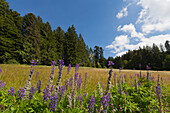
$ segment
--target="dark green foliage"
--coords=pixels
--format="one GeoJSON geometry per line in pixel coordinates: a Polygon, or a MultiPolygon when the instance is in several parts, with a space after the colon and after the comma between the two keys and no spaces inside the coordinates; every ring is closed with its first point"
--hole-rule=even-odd
{"type": "MultiPolygon", "coordinates": [[[[123,67],[127,69],[131,69],[135,68],[136,69],[140,69],[139,64],[141,64],[141,69],[146,69],[146,65],[148,65],[152,68],[150,69],[157,70],[162,70],[167,69],[165,70],[170,70],[168,67],[169,63],[168,64],[169,60],[167,56],[168,54],[168,48],[166,52],[164,50],[162,45],[160,45],[160,50],[157,45],[153,44],[153,46],[152,47],[146,46],[145,48],[145,45],[142,49],[140,46],[138,50],[136,50],[130,51],[130,50],[125,54],[120,57],[115,57],[114,59],[108,58],[107,62],[108,61],[110,60],[113,61],[115,63],[114,68],[118,68],[123,67]]],[[[168,47],[168,43],[166,42],[167,43],[166,46],[167,46],[166,48],[168,47]]]]}
{"type": "Polygon", "coordinates": [[[65,59],[65,64],[67,65],[71,63],[72,65],[73,66],[79,63],[80,63],[81,66],[91,66],[91,64],[89,58],[89,54],[87,45],[85,43],[83,38],[81,34],[78,36],[78,34],[77,34],[74,26],[69,27],[67,32],[66,33],[59,27],[55,30],[53,31],[49,22],[44,23],[39,15],[37,18],[33,13],[29,13],[27,14],[23,17],[21,17],[19,13],[10,9],[8,3],[4,0],[0,0],[0,55],[0,63],[13,63],[30,64],[31,59],[35,59],[39,60],[37,64],[50,65],[52,61],[57,61],[61,59],[65,59]]]}

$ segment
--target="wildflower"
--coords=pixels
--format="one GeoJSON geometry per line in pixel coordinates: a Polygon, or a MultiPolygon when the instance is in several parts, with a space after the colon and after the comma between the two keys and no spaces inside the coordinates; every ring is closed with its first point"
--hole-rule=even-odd
{"type": "Polygon", "coordinates": [[[21,87],[18,91],[18,96],[20,100],[24,97],[25,93],[25,89],[21,87]]]}
{"type": "Polygon", "coordinates": [[[75,68],[75,72],[77,72],[79,69],[80,64],[76,64],[75,68]]]}
{"type": "Polygon", "coordinates": [[[73,77],[70,77],[69,82],[69,89],[72,91],[73,77]]]}
{"type": "Polygon", "coordinates": [[[47,86],[45,90],[44,88],[43,97],[43,101],[47,101],[50,97],[49,88],[47,86]]]}
{"type": "Polygon", "coordinates": [[[56,64],[56,61],[52,61],[51,67],[52,66],[53,68],[56,64]]]}
{"type": "Polygon", "coordinates": [[[51,87],[51,91],[50,91],[52,95],[53,91],[53,84],[51,87]]]}
{"type": "Polygon", "coordinates": [[[56,111],[57,107],[58,96],[55,94],[51,97],[50,101],[51,100],[49,103],[50,109],[50,111],[56,111]]]}
{"type": "Polygon", "coordinates": [[[59,70],[59,74],[58,79],[56,85],[56,90],[55,90],[57,93],[59,86],[60,80],[61,78],[64,65],[64,60],[59,60],[59,66],[58,64],[59,70]]]}
{"type": "Polygon", "coordinates": [[[81,74],[79,76],[78,85],[79,91],[81,89],[82,81],[81,74]]]}
{"type": "Polygon", "coordinates": [[[60,100],[61,100],[64,94],[65,89],[63,85],[61,88],[61,91],[60,98],[61,96],[60,100]]]}
{"type": "Polygon", "coordinates": [[[32,87],[31,88],[29,92],[29,99],[31,100],[32,99],[35,92],[35,87],[34,86],[32,87]]]}
{"type": "Polygon", "coordinates": [[[94,111],[95,103],[95,99],[92,95],[89,101],[89,107],[88,105],[89,110],[89,113],[92,113],[94,111]]]}
{"type": "Polygon", "coordinates": [[[123,69],[123,67],[120,67],[119,70],[119,74],[123,69]]]}
{"type": "Polygon", "coordinates": [[[15,92],[15,91],[14,87],[11,87],[8,91],[8,95],[14,96],[15,92]]]}
{"type": "Polygon", "coordinates": [[[109,67],[115,64],[111,61],[108,61],[108,65],[109,67]]]}
{"type": "Polygon", "coordinates": [[[71,65],[70,63],[67,70],[67,74],[69,74],[71,69],[71,65]]]}
{"type": "Polygon", "coordinates": [[[78,73],[76,71],[74,79],[74,86],[75,84],[74,88],[76,88],[76,84],[78,80],[78,73]]]}
{"type": "Polygon", "coordinates": [[[59,66],[58,64],[59,70],[63,70],[62,69],[64,65],[64,60],[59,60],[59,66]]]}
{"type": "Polygon", "coordinates": [[[37,89],[38,93],[42,92],[40,91],[41,85],[41,80],[39,80],[37,84],[37,89]]]}
{"type": "Polygon", "coordinates": [[[119,105],[120,109],[120,111],[123,111],[122,107],[120,106],[122,105],[119,105]]]}
{"type": "Polygon", "coordinates": [[[37,62],[34,60],[32,60],[31,64],[31,68],[33,66],[36,66],[37,62]]]}
{"type": "Polygon", "coordinates": [[[0,80],[0,90],[4,88],[5,88],[6,84],[5,82],[4,84],[2,80],[0,80]]]}
{"type": "Polygon", "coordinates": [[[161,85],[157,85],[156,87],[156,91],[158,95],[161,94],[161,85]]]}
{"type": "Polygon", "coordinates": [[[107,94],[109,95],[105,95],[102,97],[102,101],[101,102],[104,108],[104,110],[107,110],[108,105],[109,106],[108,102],[110,101],[110,93],[107,94]]]}

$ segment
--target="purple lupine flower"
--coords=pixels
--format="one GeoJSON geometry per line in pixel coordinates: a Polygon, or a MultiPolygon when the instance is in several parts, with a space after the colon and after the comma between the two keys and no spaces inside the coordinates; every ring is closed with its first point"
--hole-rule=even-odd
{"type": "Polygon", "coordinates": [[[81,93],[80,100],[80,106],[84,105],[83,104],[83,97],[81,93]]]}
{"type": "Polygon", "coordinates": [[[124,73],[124,78],[126,78],[126,75],[124,73]]]}
{"type": "Polygon", "coordinates": [[[154,76],[151,76],[150,81],[151,79],[154,83],[154,76]]]}
{"type": "Polygon", "coordinates": [[[156,88],[156,92],[158,95],[161,94],[161,85],[157,85],[156,88]]]}
{"type": "Polygon", "coordinates": [[[123,69],[123,67],[120,67],[119,70],[119,74],[123,69]]]}
{"type": "Polygon", "coordinates": [[[145,74],[143,76],[145,79],[145,74]]]}
{"type": "Polygon", "coordinates": [[[32,100],[33,98],[33,96],[35,92],[35,87],[34,86],[30,88],[29,93],[29,99],[32,100]]]}
{"type": "Polygon", "coordinates": [[[82,78],[80,73],[79,76],[78,85],[79,91],[81,88],[82,82],[82,78]]]}
{"type": "Polygon", "coordinates": [[[11,87],[8,91],[8,95],[14,96],[15,92],[15,91],[14,87],[11,87]]]}
{"type": "Polygon", "coordinates": [[[147,64],[146,67],[146,69],[149,70],[151,70],[151,66],[150,68],[147,64]]]}
{"type": "Polygon", "coordinates": [[[89,109],[89,113],[92,113],[94,110],[95,104],[95,100],[94,96],[90,96],[92,97],[90,98],[88,107],[89,109]]]}
{"type": "Polygon", "coordinates": [[[58,64],[59,70],[63,70],[62,69],[64,65],[64,60],[59,60],[59,66],[58,64]]]}
{"type": "Polygon", "coordinates": [[[52,61],[51,67],[52,66],[53,68],[56,64],[56,61],[52,61]]]}
{"type": "Polygon", "coordinates": [[[43,95],[43,101],[47,101],[50,97],[49,88],[47,86],[44,90],[43,95]]]}
{"type": "Polygon", "coordinates": [[[121,88],[119,88],[118,91],[119,94],[121,94],[121,88]]]}
{"type": "Polygon", "coordinates": [[[125,92],[126,96],[128,96],[128,92],[125,92]]]}
{"type": "Polygon", "coordinates": [[[22,86],[18,91],[18,96],[20,100],[24,97],[25,93],[25,90],[22,86]]]}
{"type": "Polygon", "coordinates": [[[111,66],[115,64],[111,61],[108,61],[108,65],[110,69],[110,65],[111,66]]]}
{"type": "Polygon", "coordinates": [[[109,105],[109,103],[108,103],[110,100],[110,93],[107,94],[109,95],[104,95],[101,100],[103,100],[101,102],[104,108],[105,111],[109,105]]]}
{"type": "Polygon", "coordinates": [[[132,75],[130,75],[130,79],[132,79],[132,75]]]}
{"type": "Polygon", "coordinates": [[[70,63],[67,70],[67,74],[69,74],[71,69],[71,65],[70,63]]]}
{"type": "Polygon", "coordinates": [[[68,87],[68,81],[66,79],[65,84],[65,88],[67,91],[68,87]]]}
{"type": "Polygon", "coordinates": [[[75,68],[75,72],[77,72],[79,69],[80,64],[76,64],[75,68]]]}
{"type": "Polygon", "coordinates": [[[32,60],[31,64],[31,68],[33,66],[36,66],[37,62],[34,60],[32,60]]]}
{"type": "Polygon", "coordinates": [[[121,80],[121,75],[119,77],[121,80]]]}
{"type": "Polygon", "coordinates": [[[37,90],[39,94],[41,92],[40,87],[41,89],[41,81],[40,79],[37,83],[37,90]]]}
{"type": "Polygon", "coordinates": [[[2,69],[0,67],[0,75],[2,73],[2,69]]]}
{"type": "Polygon", "coordinates": [[[54,88],[53,84],[51,87],[51,91],[50,91],[52,95],[54,89],[53,86],[54,88]]]}
{"type": "Polygon", "coordinates": [[[74,79],[74,83],[76,86],[76,84],[78,80],[78,73],[76,71],[74,79]]]}
{"type": "Polygon", "coordinates": [[[51,100],[49,103],[50,111],[56,111],[57,107],[58,96],[55,94],[51,97],[50,101],[51,100]]]}
{"type": "Polygon", "coordinates": [[[0,80],[0,90],[4,88],[5,88],[6,84],[5,82],[4,84],[2,80],[0,80]]]}
{"type": "Polygon", "coordinates": [[[73,81],[73,77],[71,76],[69,80],[69,89],[72,90],[73,81]]]}
{"type": "Polygon", "coordinates": [[[64,94],[65,89],[63,85],[61,88],[60,100],[61,100],[64,94]]]}
{"type": "Polygon", "coordinates": [[[37,81],[39,74],[39,72],[37,72],[36,77],[36,81],[37,81]]]}

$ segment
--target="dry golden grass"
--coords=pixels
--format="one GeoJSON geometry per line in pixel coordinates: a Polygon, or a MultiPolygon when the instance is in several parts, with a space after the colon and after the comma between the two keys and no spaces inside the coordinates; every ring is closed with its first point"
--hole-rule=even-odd
{"type": "MultiPolygon", "coordinates": [[[[6,82],[7,86],[9,87],[13,86],[17,91],[20,87],[24,87],[29,74],[31,69],[29,65],[18,65],[0,64],[0,68],[2,68],[2,72],[0,76],[0,80],[4,80],[2,81],[6,82]]],[[[83,79],[83,82],[84,84],[85,72],[87,72],[87,85],[86,85],[88,93],[89,92],[95,90],[98,82],[101,82],[106,85],[108,77],[108,73],[109,69],[101,69],[84,67],[80,67],[78,72],[80,75],[80,72],[83,79]]],[[[35,70],[31,83],[35,88],[38,81],[39,80],[43,81],[42,82],[42,88],[43,88],[47,85],[51,71],[51,66],[37,66],[36,65],[35,70]],[[37,81],[36,78],[36,73],[39,72],[39,75],[37,81]]],[[[138,70],[122,70],[121,74],[118,69],[114,69],[113,76],[116,71],[117,78],[120,75],[121,75],[125,74],[127,77],[126,81],[131,84],[135,83],[133,82],[134,81],[130,79],[130,75],[134,76],[136,74],[134,73],[139,74],[140,71],[138,70]]],[[[162,76],[164,80],[164,84],[169,87],[170,85],[170,71],[150,71],[152,76],[153,76],[157,79],[158,74],[162,76]]],[[[74,76],[75,69],[73,66],[71,69],[70,74],[67,74],[67,67],[64,67],[60,85],[64,85],[66,79],[69,80],[70,76],[74,76]]],[[[58,68],[56,65],[54,77],[54,83],[53,83],[55,86],[58,76],[58,68]]],[[[147,71],[142,71],[142,74],[146,74],[147,71]]],[[[113,82],[113,77],[112,79],[112,84],[113,82]]]]}

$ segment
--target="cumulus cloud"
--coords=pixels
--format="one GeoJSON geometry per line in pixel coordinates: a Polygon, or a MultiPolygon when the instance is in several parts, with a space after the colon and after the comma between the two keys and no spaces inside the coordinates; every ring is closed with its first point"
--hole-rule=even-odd
{"type": "MultiPolygon", "coordinates": [[[[138,49],[140,45],[140,47],[147,46],[145,45],[152,46],[154,42],[158,47],[161,44],[165,45],[164,44],[166,40],[170,40],[170,32],[168,33],[166,32],[170,30],[170,0],[137,0],[140,2],[134,2],[138,8],[139,5],[141,10],[139,13],[136,21],[134,24],[130,23],[131,24],[120,25],[117,27],[117,31],[125,33],[123,34],[125,35],[116,36],[114,40],[110,45],[106,46],[107,49],[110,49],[110,52],[114,54],[116,56],[120,56],[124,54],[129,50],[131,50],[138,49]],[[138,26],[139,30],[138,28],[136,32],[136,30],[135,26],[138,26]]],[[[131,5],[128,5],[119,12],[116,16],[119,19],[123,17],[128,15],[127,8],[131,5]]]]}
{"type": "Polygon", "coordinates": [[[136,31],[135,27],[132,23],[128,25],[124,25],[122,28],[120,24],[120,26],[118,26],[117,31],[122,31],[127,33],[131,33],[130,34],[132,38],[136,37],[141,39],[144,38],[144,35],[141,33],[136,32],[136,31]]]}
{"type": "Polygon", "coordinates": [[[129,39],[127,35],[119,35],[121,36],[117,36],[115,39],[115,41],[113,41],[111,45],[106,46],[107,49],[115,49],[113,50],[115,51],[111,50],[112,53],[116,53],[120,52],[126,48],[123,46],[129,44],[129,39]]]}
{"type": "Polygon", "coordinates": [[[122,10],[115,16],[119,19],[128,15],[127,7],[126,7],[122,9],[122,10]]]}
{"type": "Polygon", "coordinates": [[[139,16],[136,22],[138,25],[138,23],[142,23],[141,29],[142,27],[142,32],[149,34],[150,33],[159,31],[160,32],[170,30],[170,0],[141,0],[136,4],[139,5],[143,8],[142,9],[139,14],[139,16]]]}

